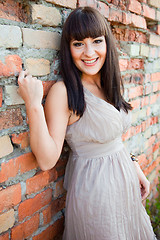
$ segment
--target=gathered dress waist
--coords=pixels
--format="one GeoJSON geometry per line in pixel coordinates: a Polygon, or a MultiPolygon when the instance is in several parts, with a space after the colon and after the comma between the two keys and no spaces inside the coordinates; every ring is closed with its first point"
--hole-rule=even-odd
{"type": "Polygon", "coordinates": [[[83,142],[79,143],[79,144],[74,150],[72,147],[72,157],[92,158],[100,157],[104,156],[111,155],[116,152],[120,151],[124,146],[123,142],[122,141],[121,137],[119,137],[111,141],[106,143],[92,142],[86,143],[88,142],[83,142]]]}

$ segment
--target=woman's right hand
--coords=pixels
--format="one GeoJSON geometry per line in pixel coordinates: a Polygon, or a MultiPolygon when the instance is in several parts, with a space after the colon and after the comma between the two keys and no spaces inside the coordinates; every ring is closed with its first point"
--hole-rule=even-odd
{"type": "Polygon", "coordinates": [[[37,105],[41,105],[42,100],[43,96],[43,86],[41,81],[29,74],[28,70],[24,70],[26,71],[21,71],[18,78],[18,82],[19,86],[18,91],[19,94],[23,99],[27,107],[28,106],[37,105]]]}

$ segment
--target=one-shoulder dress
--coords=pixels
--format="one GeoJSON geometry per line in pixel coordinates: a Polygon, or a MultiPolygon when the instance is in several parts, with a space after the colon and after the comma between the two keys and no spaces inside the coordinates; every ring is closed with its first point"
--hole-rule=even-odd
{"type": "Polygon", "coordinates": [[[78,121],[67,127],[66,136],[66,140],[70,146],[71,150],[65,173],[64,187],[67,191],[65,217],[65,227],[63,236],[63,240],[151,240],[156,239],[151,224],[150,219],[146,212],[141,200],[140,186],[135,167],[121,139],[122,134],[127,130],[130,125],[131,120],[130,113],[126,114],[123,110],[119,111],[112,105],[92,94],[88,89],[84,88],[84,93],[86,104],[86,108],[84,114],[78,121]]]}

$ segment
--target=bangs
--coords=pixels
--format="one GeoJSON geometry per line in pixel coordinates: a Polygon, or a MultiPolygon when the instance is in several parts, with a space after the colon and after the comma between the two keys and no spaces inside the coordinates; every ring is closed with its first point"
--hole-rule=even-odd
{"type": "Polygon", "coordinates": [[[65,30],[67,42],[68,41],[69,42],[73,39],[80,41],[86,38],[90,38],[88,37],[95,38],[104,35],[105,37],[106,33],[106,27],[105,18],[102,17],[98,12],[94,12],[94,10],[89,9],[85,8],[85,10],[77,11],[77,13],[72,15],[69,21],[67,28],[68,28],[66,32],[65,30]]]}

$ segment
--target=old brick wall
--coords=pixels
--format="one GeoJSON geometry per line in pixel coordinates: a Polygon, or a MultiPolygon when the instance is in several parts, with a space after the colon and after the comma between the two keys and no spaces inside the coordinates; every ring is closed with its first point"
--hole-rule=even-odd
{"type": "Polygon", "coordinates": [[[39,0],[35,1],[19,0],[0,0],[0,240],[20,240],[24,239],[35,240],[46,240],[59,239],[63,231],[64,214],[65,192],[62,186],[64,173],[68,155],[68,148],[65,143],[60,159],[55,167],[51,171],[41,172],[29,146],[29,134],[24,103],[17,93],[16,78],[23,65],[34,75],[43,81],[45,97],[50,87],[59,76],[59,47],[62,25],[69,13],[77,6],[89,5],[98,9],[109,20],[114,35],[117,40],[117,46],[120,57],[120,66],[125,85],[125,98],[133,104],[133,125],[123,137],[126,147],[138,156],[140,164],[144,172],[151,182],[152,188],[150,199],[156,195],[156,185],[158,181],[159,159],[158,155],[160,134],[159,129],[159,104],[158,100],[160,93],[160,0],[91,0],[39,0]]]}

